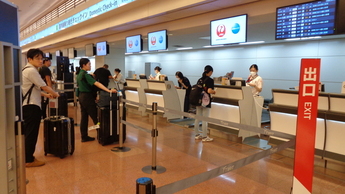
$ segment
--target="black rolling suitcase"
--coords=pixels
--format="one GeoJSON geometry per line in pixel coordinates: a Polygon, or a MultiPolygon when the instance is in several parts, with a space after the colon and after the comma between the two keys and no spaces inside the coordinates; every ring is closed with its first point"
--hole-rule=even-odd
{"type": "Polygon", "coordinates": [[[62,116],[49,116],[51,117],[47,117],[44,121],[44,149],[45,155],[50,154],[52,154],[61,158],[65,158],[64,157],[69,154],[72,155],[74,151],[75,147],[74,126],[74,122],[73,118],[70,118],[62,116]]]}
{"type": "MultiPolygon", "coordinates": [[[[117,102],[111,101],[110,106],[102,107],[98,107],[98,116],[100,124],[100,128],[98,129],[97,130],[97,138],[99,143],[104,146],[105,145],[111,144],[117,142],[119,142],[119,130],[118,125],[119,121],[117,119],[117,102]]],[[[126,125],[123,124],[123,142],[125,141],[126,137],[126,125]]],[[[125,120],[126,118],[126,110],[124,106],[123,107],[123,118],[121,119],[125,120]]]]}

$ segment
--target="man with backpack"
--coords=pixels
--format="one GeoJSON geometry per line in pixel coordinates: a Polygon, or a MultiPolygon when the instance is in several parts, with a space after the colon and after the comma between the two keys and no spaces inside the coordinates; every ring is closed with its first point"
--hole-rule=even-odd
{"type": "Polygon", "coordinates": [[[25,153],[26,167],[35,167],[42,166],[46,162],[37,160],[33,155],[34,154],[38,136],[41,118],[41,96],[49,98],[54,98],[59,97],[58,93],[52,90],[42,79],[38,71],[38,68],[42,67],[43,53],[40,49],[30,49],[27,53],[27,58],[28,62],[26,66],[22,69],[22,81],[23,79],[22,90],[23,95],[22,104],[23,115],[24,125],[23,125],[25,136],[25,153]],[[41,92],[41,88],[44,92],[41,92]]]}
{"type": "MultiPolygon", "coordinates": [[[[200,78],[195,86],[193,86],[190,97],[190,100],[191,104],[196,106],[196,115],[208,117],[210,112],[211,104],[211,94],[215,94],[216,92],[214,89],[214,80],[210,77],[213,73],[213,69],[212,66],[208,65],[204,67],[204,71],[201,78],[200,78]],[[197,91],[196,90],[201,87],[201,90],[197,91]],[[197,93],[201,93],[199,95],[195,94],[197,93]],[[194,90],[195,92],[192,91],[194,90]]],[[[196,136],[195,134],[195,139],[197,140],[201,140],[204,142],[214,141],[212,140],[214,139],[207,136],[208,124],[206,121],[202,121],[202,132],[200,135],[199,130],[199,120],[195,118],[194,129],[196,136]]]]}

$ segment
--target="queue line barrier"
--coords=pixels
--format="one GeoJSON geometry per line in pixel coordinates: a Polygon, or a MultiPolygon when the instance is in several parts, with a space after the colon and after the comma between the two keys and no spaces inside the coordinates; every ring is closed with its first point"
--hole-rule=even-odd
{"type": "MultiPolygon", "coordinates": [[[[162,186],[158,188],[153,184],[153,179],[146,177],[142,177],[136,180],[136,192],[139,194],[168,194],[177,192],[188,188],[211,179],[242,167],[259,160],[270,155],[295,145],[295,136],[281,132],[265,129],[253,126],[246,125],[222,120],[206,117],[184,112],[161,107],[157,106],[157,110],[168,112],[179,115],[204,121],[210,122],[221,125],[240,129],[258,133],[288,139],[290,140],[281,144],[270,148],[233,162],[199,174],[162,186]]],[[[122,102],[129,103],[147,108],[149,107],[147,104],[139,103],[123,99],[121,99],[122,102]]],[[[137,127],[135,128],[148,132],[148,130],[137,127]]],[[[121,122],[128,124],[128,122],[121,120],[121,122]]],[[[158,112],[155,109],[154,113],[158,112]]],[[[134,126],[133,123],[129,125],[134,126]]]]}

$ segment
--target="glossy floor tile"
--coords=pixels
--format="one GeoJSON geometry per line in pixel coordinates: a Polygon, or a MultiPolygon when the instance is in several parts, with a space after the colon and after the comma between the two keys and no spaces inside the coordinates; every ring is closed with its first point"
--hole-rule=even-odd
{"type": "MultiPolygon", "coordinates": [[[[215,137],[213,142],[204,143],[194,139],[193,129],[167,122],[165,118],[158,116],[157,156],[156,164],[166,168],[166,172],[161,174],[153,173],[148,175],[142,171],[143,167],[152,165],[152,139],[150,133],[127,126],[127,138],[124,146],[131,148],[130,152],[112,152],[111,148],[118,146],[117,144],[102,146],[97,141],[81,143],[80,139],[79,126],[75,127],[76,142],[74,154],[63,159],[50,155],[44,156],[43,143],[43,123],[40,130],[39,139],[35,155],[38,159],[46,161],[46,165],[34,168],[26,168],[26,175],[29,182],[26,189],[28,194],[117,194],[136,193],[136,179],[143,177],[148,177],[152,178],[157,188],[204,172],[262,151],[255,147],[215,137]]],[[[277,194],[290,193],[292,184],[293,164],[293,158],[277,153],[245,166],[199,184],[178,192],[179,193],[236,193],[277,194]]],[[[313,193],[338,194],[345,193],[345,173],[316,166],[313,184],[313,193]]],[[[139,116],[130,111],[127,115],[127,121],[144,128],[152,130],[152,116],[139,116]]],[[[92,130],[88,135],[96,137],[96,131],[92,130]]],[[[78,114],[77,123],[81,120],[78,114]]]]}

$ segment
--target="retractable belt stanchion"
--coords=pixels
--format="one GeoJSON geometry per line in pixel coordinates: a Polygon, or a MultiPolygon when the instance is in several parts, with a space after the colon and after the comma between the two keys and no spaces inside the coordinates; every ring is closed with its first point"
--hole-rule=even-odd
{"type": "Polygon", "coordinates": [[[77,121],[77,99],[76,92],[77,88],[74,88],[74,125],[77,126],[78,126],[77,121]]]}
{"type": "Polygon", "coordinates": [[[25,157],[25,141],[24,132],[22,126],[23,122],[19,121],[18,120],[15,124],[16,143],[17,155],[17,163],[19,179],[18,182],[18,194],[25,194],[26,192],[26,185],[28,181],[26,179],[25,157]]]}
{"type": "Polygon", "coordinates": [[[157,102],[153,102],[152,106],[153,120],[153,127],[151,135],[152,137],[152,166],[146,166],[142,168],[142,171],[151,175],[152,171],[156,171],[157,174],[164,173],[166,170],[166,168],[161,166],[157,166],[156,163],[156,159],[157,141],[158,134],[157,125],[157,102]]]}
{"type": "Polygon", "coordinates": [[[153,180],[151,178],[145,177],[141,177],[136,180],[136,194],[155,194],[156,192],[156,187],[157,186],[153,185],[153,180]]]}
{"type": "Polygon", "coordinates": [[[119,134],[119,146],[117,147],[112,148],[111,151],[118,152],[126,152],[131,150],[131,148],[123,146],[123,123],[121,122],[123,117],[123,108],[122,96],[120,92],[117,105],[117,123],[119,131],[118,136],[119,134]]]}

